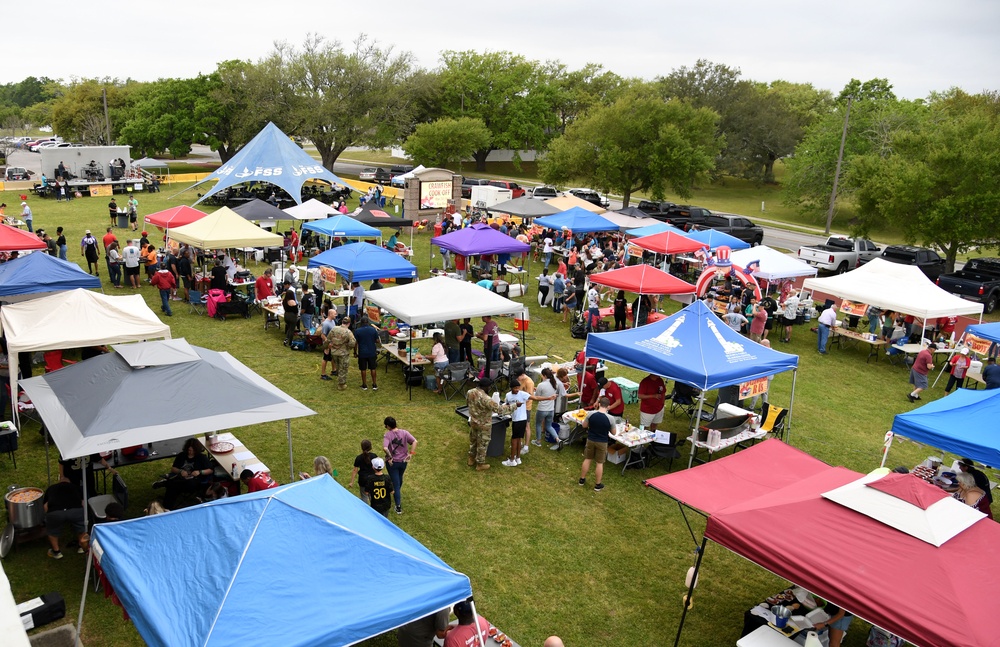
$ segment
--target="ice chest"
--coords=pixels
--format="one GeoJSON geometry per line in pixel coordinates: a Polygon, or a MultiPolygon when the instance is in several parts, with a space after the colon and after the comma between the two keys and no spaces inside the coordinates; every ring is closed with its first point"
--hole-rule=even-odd
{"type": "Polygon", "coordinates": [[[622,394],[624,404],[633,404],[638,402],[638,383],[636,383],[623,377],[615,377],[610,379],[610,381],[615,382],[620,387],[622,394]]]}
{"type": "Polygon", "coordinates": [[[59,592],[52,592],[17,605],[18,612],[25,630],[28,630],[48,624],[64,617],[66,610],[65,601],[59,592]]]}
{"type": "Polygon", "coordinates": [[[710,421],[704,425],[700,426],[698,431],[697,440],[701,442],[707,442],[708,432],[713,429],[720,431],[722,441],[728,439],[748,429],[752,416],[748,414],[744,415],[720,418],[710,421]]]}

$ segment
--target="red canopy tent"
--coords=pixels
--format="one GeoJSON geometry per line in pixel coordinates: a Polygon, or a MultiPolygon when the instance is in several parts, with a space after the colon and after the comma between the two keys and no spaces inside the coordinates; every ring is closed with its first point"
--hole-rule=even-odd
{"type": "Polygon", "coordinates": [[[186,205],[172,208],[161,211],[145,216],[144,222],[164,229],[180,227],[194,222],[208,215],[207,213],[186,205]]]}
{"type": "Polygon", "coordinates": [[[590,282],[618,289],[623,289],[638,294],[651,294],[658,295],[695,293],[695,286],[657,268],[644,264],[640,264],[612,270],[591,275],[590,282]]]}
{"type": "Polygon", "coordinates": [[[1000,586],[1000,561],[989,556],[1000,540],[1000,525],[983,518],[938,547],[893,528],[877,520],[824,498],[822,494],[861,478],[860,474],[842,467],[831,467],[774,439],[729,456],[685,471],[650,479],[646,484],[709,515],[705,536],[783,578],[797,584],[876,625],[922,647],[972,647],[996,643],[993,619],[1000,614],[1000,600],[988,593],[1000,586]]]}
{"type": "Polygon", "coordinates": [[[643,249],[661,254],[674,254],[691,253],[701,249],[708,249],[708,245],[671,231],[665,231],[660,233],[633,239],[631,243],[643,249]]]}
{"type": "Polygon", "coordinates": [[[12,226],[0,223],[0,251],[16,251],[46,249],[47,247],[46,243],[33,233],[21,230],[12,226]]]}

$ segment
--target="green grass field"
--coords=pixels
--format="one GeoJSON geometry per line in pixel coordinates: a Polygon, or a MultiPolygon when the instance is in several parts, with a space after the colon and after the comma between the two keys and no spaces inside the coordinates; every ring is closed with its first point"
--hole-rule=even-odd
{"type": "MultiPolygon", "coordinates": [[[[418,387],[409,401],[398,368],[379,371],[379,393],[360,391],[357,369],[352,367],[345,393],[319,378],[320,353],[293,352],[282,346],[280,331],[263,329],[261,316],[222,322],[191,314],[186,304],[176,302],[170,324],[173,336],[210,349],[225,350],[319,414],[292,422],[296,470],[310,470],[313,456],[328,455],[346,487],[361,439],[381,440],[383,416],[392,415],[420,441],[417,455],[406,473],[403,515],[391,519],[471,579],[481,613],[525,646],[538,645],[553,632],[575,647],[620,645],[657,647],[671,643],[680,617],[685,571],[694,563],[694,544],[674,501],[641,485],[643,480],[664,472],[666,465],[621,473],[608,464],[605,492],[578,487],[581,445],[555,452],[533,447],[520,468],[503,468],[495,458],[488,473],[476,473],[466,466],[467,426],[453,411],[457,405],[418,387]]],[[[792,444],[827,462],[866,472],[878,466],[883,435],[895,414],[915,407],[907,401],[907,371],[884,362],[867,364],[861,351],[835,351],[825,358],[815,352],[815,336],[801,325],[786,350],[801,354],[791,434],[792,444]]],[[[734,644],[741,629],[743,612],[786,583],[711,543],[682,644],[703,647],[734,644]]],[[[44,539],[18,546],[4,562],[17,601],[55,590],[66,596],[68,619],[76,620],[83,585],[84,557],[70,551],[62,561],[47,559],[44,539]]],[[[85,228],[102,233],[107,220],[106,199],[84,198],[67,203],[33,200],[36,228],[66,227],[72,260],[81,261],[78,242],[85,228]]],[[[88,593],[82,639],[86,645],[119,646],[143,644],[135,630],[101,594],[88,593]]],[[[533,307],[525,352],[569,358],[583,346],[553,312],[533,307]]],[[[0,455],[3,484],[46,486],[45,448],[36,426],[24,427],[16,470],[0,455]]],[[[270,467],[281,483],[289,478],[283,422],[234,430],[270,467]]],[[[161,461],[121,469],[130,489],[129,515],[137,515],[157,493],[150,485],[170,464],[161,461]]],[[[168,185],[161,194],[139,196],[141,214],[194,200],[191,192],[169,200],[178,189],[168,185]]],[[[934,451],[904,441],[893,448],[888,464],[912,466],[934,451]]],[[[440,266],[440,258],[431,258],[427,232],[414,236],[415,261],[424,277],[429,266],[440,266]]],[[[775,377],[771,401],[786,406],[790,397],[791,375],[775,377]]],[[[867,628],[857,620],[845,641],[849,647],[863,646],[867,628]]],[[[306,598],[312,586],[357,586],[356,582],[301,582],[306,598]]],[[[159,296],[148,286],[140,290],[151,308],[159,310],[159,296]]],[[[395,583],[379,577],[375,563],[369,588],[390,587],[395,583]]],[[[118,412],[121,416],[142,417],[142,400],[118,412]]],[[[637,372],[611,365],[609,374],[641,379],[637,372]]],[[[667,416],[667,428],[683,432],[686,420],[667,416]]],[[[209,549],[187,560],[192,569],[212,555],[209,549]]],[[[290,527],[287,545],[275,550],[296,550],[295,531],[290,527]]],[[[700,540],[704,520],[689,511],[700,540]]],[[[368,644],[393,646],[396,641],[383,637],[368,644]]],[[[18,196],[8,192],[0,200],[16,205],[18,196]]],[[[942,396],[942,385],[926,393],[930,399],[942,396]]],[[[627,415],[638,419],[637,405],[628,405],[627,415]]],[[[512,320],[501,320],[501,329],[512,331],[512,320]]],[[[687,459],[674,462],[674,470],[683,469],[687,459]]],[[[667,300],[665,309],[675,311],[678,304],[667,300]]],[[[776,537],[775,542],[794,541],[795,537],[776,537]]],[[[750,192],[733,200],[751,200],[750,192]]]]}

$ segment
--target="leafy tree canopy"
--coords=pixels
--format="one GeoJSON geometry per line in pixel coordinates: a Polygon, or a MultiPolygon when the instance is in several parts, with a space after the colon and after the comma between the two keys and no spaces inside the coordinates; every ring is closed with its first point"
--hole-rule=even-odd
{"type": "Polygon", "coordinates": [[[469,117],[464,117],[457,119],[443,118],[430,123],[418,125],[413,133],[407,139],[403,146],[408,156],[416,162],[429,167],[450,167],[455,163],[472,155],[474,151],[489,144],[491,134],[481,120],[469,117]]]}

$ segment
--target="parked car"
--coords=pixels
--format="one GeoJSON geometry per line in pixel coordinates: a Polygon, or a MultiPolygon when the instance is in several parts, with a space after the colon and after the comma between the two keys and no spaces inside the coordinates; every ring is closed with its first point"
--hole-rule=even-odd
{"type": "Polygon", "coordinates": [[[905,245],[893,245],[885,247],[880,258],[895,263],[905,265],[916,265],[930,280],[935,281],[945,270],[945,260],[938,255],[936,251],[931,249],[905,245]]]}
{"type": "Polygon", "coordinates": [[[517,183],[503,180],[491,180],[488,185],[511,190],[512,194],[512,198],[518,198],[524,196],[526,193],[525,189],[518,185],[517,183]]]}
{"type": "Polygon", "coordinates": [[[746,217],[733,214],[715,213],[706,217],[691,221],[692,228],[699,229],[712,229],[728,234],[754,246],[761,244],[763,239],[763,229],[755,224],[746,217]]]}
{"type": "Polygon", "coordinates": [[[61,140],[54,138],[42,138],[31,143],[27,147],[30,152],[38,152],[42,148],[50,145],[54,145],[61,140]]]}
{"type": "Polygon", "coordinates": [[[666,216],[670,209],[677,206],[675,203],[667,201],[659,201],[641,200],[637,206],[638,209],[646,213],[651,217],[662,219],[666,216]]]}
{"type": "Polygon", "coordinates": [[[983,303],[985,313],[992,313],[1000,301],[1000,258],[977,258],[971,259],[964,265],[963,269],[952,273],[939,275],[936,282],[939,287],[949,292],[970,300],[983,303]]]}
{"type": "Polygon", "coordinates": [[[391,178],[388,170],[380,167],[365,167],[359,174],[359,180],[364,181],[382,184],[389,182],[391,178]]]}
{"type": "Polygon", "coordinates": [[[393,178],[399,175],[402,175],[409,172],[413,170],[414,166],[410,165],[394,165],[389,169],[390,178],[393,178]]]}
{"type": "Polygon", "coordinates": [[[824,245],[801,246],[798,250],[797,255],[799,259],[818,269],[842,274],[867,262],[880,254],[881,249],[868,239],[856,239],[843,236],[831,236],[824,245]]]}
{"type": "Polygon", "coordinates": [[[534,188],[530,197],[544,200],[559,197],[559,192],[554,187],[542,185],[534,188]]]}
{"type": "Polygon", "coordinates": [[[702,223],[715,213],[706,208],[688,205],[673,205],[660,215],[651,214],[652,217],[678,228],[688,230],[697,225],[702,223]]]}
{"type": "Polygon", "coordinates": [[[10,181],[29,180],[32,172],[22,167],[6,167],[4,175],[6,181],[10,181]]]}
{"type": "Polygon", "coordinates": [[[580,199],[584,200],[602,208],[607,209],[610,205],[608,199],[592,189],[584,188],[573,188],[566,192],[580,199]]]}
{"type": "Polygon", "coordinates": [[[472,189],[475,186],[485,186],[489,184],[489,180],[482,178],[472,178],[463,176],[462,181],[461,194],[463,199],[471,199],[472,189]]]}

